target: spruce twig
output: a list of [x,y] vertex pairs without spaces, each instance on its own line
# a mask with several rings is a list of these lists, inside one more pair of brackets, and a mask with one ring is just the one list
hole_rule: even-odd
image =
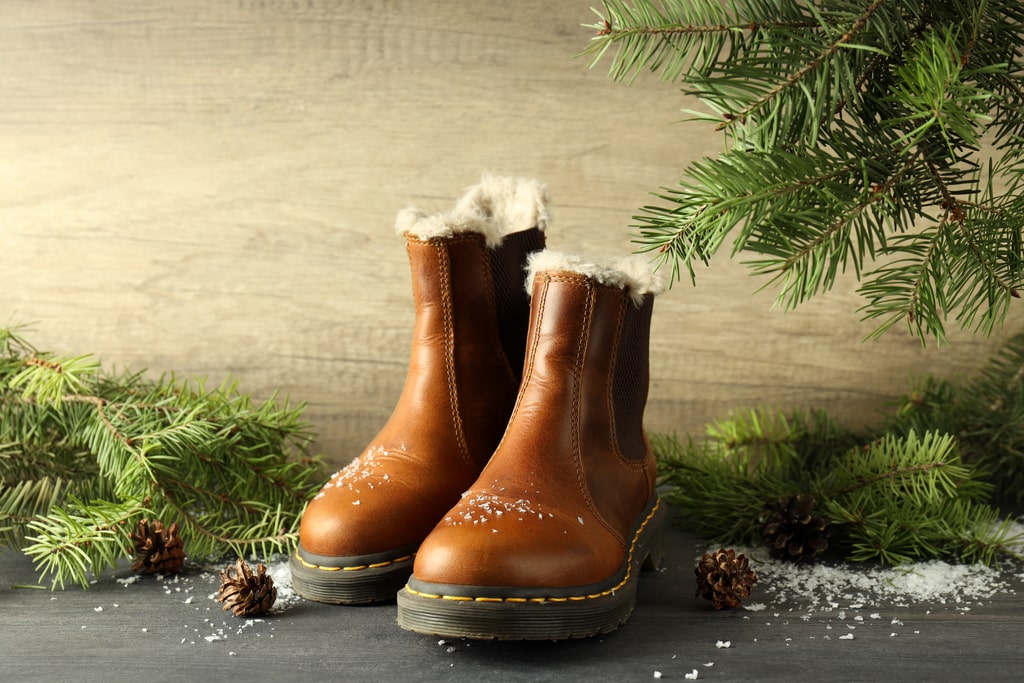
[[898,404],[890,420],[877,430],[849,430],[822,412],[782,414],[762,410],[740,411],[709,425],[704,440],[682,440],[670,435],[652,435],[652,445],[658,458],[663,495],[678,510],[680,519],[699,535],[727,544],[757,544],[759,527],[766,511],[781,500],[815,499],[832,530],[829,546],[851,560],[898,564],[920,559],[947,558],[993,565],[1008,556],[1020,556],[1023,541],[1012,518],[1003,518],[995,504],[1003,499],[1019,503],[1024,493],[1024,333],[1009,340],[976,377],[960,385],[930,377]]
[[314,436],[301,416],[304,408],[273,397],[257,404],[231,381],[213,389],[169,375],[152,381],[140,373],[109,374],[90,356],[62,356],[39,352],[14,329],[0,330],[0,531],[3,544],[33,556],[40,574],[51,576],[54,587],[70,581],[88,586],[88,576],[132,554],[130,533],[142,517],[178,524],[189,556],[200,557],[228,552],[269,554],[290,549],[297,539],[298,522],[305,503],[320,485],[320,464],[307,452]]
[[[603,0],[590,45],[584,51],[593,66],[608,56],[612,80],[631,81],[644,71],[652,71],[701,101],[705,110],[687,113],[723,134],[725,149],[718,157],[693,161],[677,183],[654,192],[660,203],[642,207],[633,220],[638,251],[650,252],[675,282],[684,270],[695,280],[695,263],[705,263],[729,241],[734,254],[749,254],[748,266],[778,292],[777,303],[788,309],[830,289],[841,274],[851,270],[861,286],[864,319],[879,321],[873,337],[902,322],[923,342],[931,338],[943,343],[951,317],[959,327],[988,335],[1001,324],[1024,282],[1024,152],[1024,7],[1015,0],[939,3],[904,0],[823,0],[819,2],[740,0]],[[991,151],[995,158],[987,166],[980,161]]]

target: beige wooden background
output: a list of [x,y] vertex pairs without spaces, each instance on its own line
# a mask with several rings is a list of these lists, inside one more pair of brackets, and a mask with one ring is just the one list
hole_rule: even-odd
[[[307,403],[323,454],[338,464],[354,456],[385,419],[402,385],[412,314],[406,256],[393,227],[394,214],[408,203],[439,211],[486,169],[545,179],[555,202],[549,245],[565,250],[607,253],[629,251],[629,218],[658,185],[674,183],[687,161],[720,148],[715,133],[697,124],[678,123],[687,105],[674,88],[647,77],[626,88],[573,57],[589,40],[590,1],[342,0],[0,0],[0,321],[35,323],[31,338],[44,349],[97,353],[107,365],[239,379],[243,389],[264,397],[276,388]],[[953,376],[975,368],[995,342],[957,334],[951,347],[923,349],[899,330],[877,343],[861,343],[871,326],[859,323],[852,280],[794,313],[771,312],[771,294],[753,294],[760,283],[723,254],[691,287],[687,282],[661,297],[655,312],[648,428],[692,433],[735,406],[824,407],[853,422],[874,421],[883,405],[926,371]]]

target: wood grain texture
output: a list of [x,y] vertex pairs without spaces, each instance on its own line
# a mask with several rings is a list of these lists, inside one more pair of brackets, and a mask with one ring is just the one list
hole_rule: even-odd
[[[36,323],[32,338],[43,349],[97,353],[108,365],[239,379],[243,389],[265,397],[276,388],[307,404],[325,456],[340,464],[356,454],[388,415],[403,383],[412,314],[405,252],[392,227],[396,211],[409,204],[441,210],[484,170],[539,177],[549,183],[555,206],[549,245],[568,251],[623,253],[629,250],[629,218],[658,185],[673,184],[688,160],[715,153],[721,142],[700,124],[676,124],[688,103],[672,87],[644,77],[628,88],[574,57],[588,42],[588,2],[343,1],[53,0],[44,3],[2,0],[0,15],[0,320]],[[856,289],[851,279],[794,313],[771,312],[771,293],[753,294],[760,284],[723,254],[692,288],[686,283],[662,297],[655,308],[649,429],[691,432],[736,406],[823,407],[857,423],[874,420],[882,402],[903,391],[913,377],[930,371],[952,376],[973,370],[996,341],[955,334],[952,347],[927,350],[898,330],[877,344],[860,342],[871,328],[858,322]],[[1024,320],[1017,310],[1007,332]]]

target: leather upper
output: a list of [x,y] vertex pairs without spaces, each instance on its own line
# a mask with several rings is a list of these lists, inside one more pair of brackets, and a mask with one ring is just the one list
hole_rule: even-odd
[[[495,453],[474,484],[426,538],[416,558],[413,572],[417,581],[445,585],[511,587],[562,587],[595,584],[610,578],[622,569],[635,525],[654,493],[655,461],[640,425],[646,396],[647,324],[654,296],[647,296],[639,310],[621,288],[603,285],[575,272],[542,272],[535,277],[523,381],[509,426]],[[639,405],[615,408],[616,366],[622,344],[642,346],[644,391],[638,394]],[[629,435],[632,442],[622,445],[619,432]],[[631,338],[622,338],[623,329],[630,329]],[[631,324],[638,314],[642,324]]]
[[[477,476],[502,436],[517,395],[520,368],[512,367],[502,345],[503,329],[518,326],[525,330],[528,302],[524,291],[521,303],[505,302],[499,318],[494,290],[495,269],[521,271],[525,252],[516,248],[496,257],[478,233],[460,233],[450,237],[422,240],[406,236],[416,312],[409,366],[404,388],[390,418],[361,455],[332,477],[305,510],[300,527],[300,547],[307,552],[327,557],[349,557],[378,553],[419,543]],[[543,246],[543,234],[535,229],[519,236],[517,244]]]

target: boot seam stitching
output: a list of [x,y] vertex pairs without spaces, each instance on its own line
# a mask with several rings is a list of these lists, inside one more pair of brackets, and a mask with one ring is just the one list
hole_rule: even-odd
[[454,363],[454,323],[452,295],[450,255],[447,250],[440,248],[448,242],[437,241],[435,250],[438,256],[440,269],[445,331],[445,370],[454,431],[461,458],[467,464],[474,467],[465,439],[460,411],[460,406],[457,393]]
[[[544,274],[542,289],[539,295],[540,302],[536,317],[536,328],[527,340],[529,344],[524,361],[523,376],[509,420],[510,425],[519,411],[521,399],[532,377],[540,335],[539,327],[544,315],[546,303],[546,296],[551,276]],[[495,452],[503,443],[507,434],[507,429],[498,443]]]
[[572,420],[573,456],[577,475],[577,483],[589,511],[608,532],[622,545],[626,546],[626,540],[599,511],[592,497],[583,462],[581,431],[581,396],[583,385],[584,368],[592,330],[594,310],[596,306],[597,291],[592,280],[587,277],[577,281],[586,288],[587,298],[583,316],[584,324],[576,359],[574,377]]
[[620,450],[617,429],[617,415],[614,409],[614,380],[618,367],[618,355],[624,323],[626,307],[622,305],[625,299],[620,299],[616,328],[611,351],[611,361],[609,365],[606,388],[607,408],[610,419],[610,425],[612,448],[617,460],[626,464],[626,459]]
[[571,417],[571,433],[574,465],[577,477],[577,484],[591,513],[604,523],[594,508],[593,502],[589,493],[582,461],[581,426],[581,407],[580,394],[582,390],[582,380],[583,364],[589,341],[589,330],[592,316],[593,304],[593,293],[589,285],[586,289],[586,302],[583,313],[584,324],[581,337],[579,341],[574,366]]
[[498,603],[543,603],[550,602],[555,603],[576,602],[606,597],[615,593],[632,580],[634,573],[633,569],[636,547],[642,534],[661,507],[662,501],[658,498],[650,511],[635,532],[626,555],[626,572],[622,579],[614,586],[599,592],[562,597],[521,597],[507,598],[480,596],[463,596],[428,593],[416,590],[407,584],[404,590],[410,594],[422,598],[465,602]]

